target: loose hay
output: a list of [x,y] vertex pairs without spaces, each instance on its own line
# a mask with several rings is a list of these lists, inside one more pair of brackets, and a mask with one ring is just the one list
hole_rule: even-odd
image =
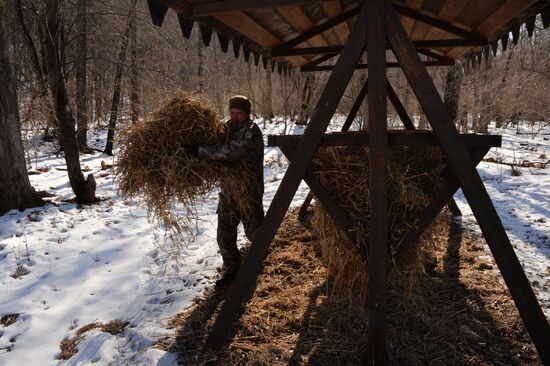
[[[177,353],[181,365],[312,365],[362,365],[367,343],[368,316],[365,307],[349,307],[345,300],[329,296],[326,282],[327,272],[320,254],[315,251],[315,235],[298,223],[296,212],[291,212],[286,217],[270,249],[252,298],[246,303],[230,343],[217,354],[206,354],[201,351],[227,289],[211,289],[191,307],[173,319],[174,335],[157,343],[157,347]],[[449,219],[447,212],[434,223],[435,239],[449,246],[439,246],[434,252],[438,264],[431,273],[419,277],[417,286],[409,294],[397,285],[389,289],[387,299],[387,340],[389,365],[540,365],[536,352],[521,322],[519,315],[497,270],[480,271],[479,267],[495,265],[488,261],[488,250],[479,234],[461,231],[460,224]]]
[[[396,251],[406,232],[415,225],[416,221],[443,184],[441,174],[445,166],[442,151],[438,148],[418,148],[396,147],[389,150],[388,227],[388,246],[391,254]],[[332,147],[320,149],[314,160],[314,172],[326,189],[351,220],[357,234],[357,243],[367,246],[369,238],[369,195],[370,171],[368,161],[368,148],[360,147]],[[346,298],[351,302],[359,301],[360,306],[365,301],[368,281],[368,263],[360,255],[360,249],[354,246],[335,222],[330,218],[321,205],[317,203],[314,218],[314,226],[319,237],[319,243],[333,280],[332,287],[334,296]],[[409,286],[413,284],[417,274],[423,270],[423,265],[433,249],[431,241],[424,239],[411,251],[398,262],[394,262],[390,277],[393,281],[407,279]]]
[[130,126],[122,131],[119,136],[120,150],[116,167],[116,177],[119,182],[119,188],[122,194],[129,197],[142,197],[145,201],[151,218],[162,224],[175,247],[180,248],[185,241],[194,238],[196,217],[196,202],[217,187],[220,181],[233,182],[236,191],[241,190],[246,193],[247,181],[246,167],[240,162],[230,163],[209,161],[187,155],[183,147],[188,144],[205,145],[214,145],[225,144],[227,138],[224,126],[214,108],[205,102],[184,93],[180,93],[167,101],[146,119]]

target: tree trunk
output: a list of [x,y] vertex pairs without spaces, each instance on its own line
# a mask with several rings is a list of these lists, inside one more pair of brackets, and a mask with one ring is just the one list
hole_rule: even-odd
[[199,29],[198,35],[197,48],[198,64],[197,75],[198,87],[197,91],[199,95],[204,93],[204,60],[203,45],[202,34]]
[[61,52],[60,36],[58,32],[60,27],[59,20],[59,5],[57,0],[53,0],[46,3],[46,18],[45,31],[42,42],[45,52],[47,76],[49,88],[54,101],[56,115],[59,123],[60,137],[60,143],[63,148],[65,156],[70,184],[76,196],[76,202],[83,204],[90,204],[97,201],[95,194],[96,183],[92,174],[89,174],[86,180],[85,180],[80,167],[79,155],[75,127],[76,123],[69,104],[69,99],[64,77],[62,62],[60,58]]
[[265,88],[263,91],[263,100],[262,102],[263,106],[263,118],[270,120],[274,118],[272,103],[272,75],[271,68],[266,68],[266,83]]
[[296,122],[297,125],[306,125],[309,118],[310,109],[310,105],[311,99],[313,95],[313,87],[314,77],[310,72],[306,76],[302,90],[301,97],[300,111],[298,119]]
[[126,59],[126,51],[128,47],[130,30],[132,27],[132,23],[135,23],[136,0],[132,0],[130,5],[131,7],[124,35],[123,36],[118,62],[116,66],[112,104],[106,145],[104,153],[110,156],[113,156],[113,142],[116,125],[117,114],[120,101],[121,85],[124,63]]
[[45,204],[32,187],[27,174],[22,139],[14,74],[7,53],[7,43],[5,19],[4,17],[5,11],[4,3],[0,1],[0,80],[3,90],[0,94],[0,215],[12,209],[24,209]]
[[130,56],[131,60],[130,81],[130,115],[132,123],[137,123],[139,116],[139,78],[137,64],[137,37],[136,16],[136,12],[133,12],[134,19],[131,23],[130,36]]
[[79,151],[83,153],[88,153],[87,140],[88,123],[87,108],[87,95],[86,91],[87,77],[87,68],[86,64],[87,60],[87,48],[86,1],[88,0],[78,0],[77,36],[76,47],[76,81],[77,135],[77,140]]
[[447,73],[445,86],[444,99],[444,103],[451,116],[453,122],[457,123],[456,122],[458,111],[461,87],[463,78],[463,74],[461,66],[459,64],[455,64],[449,68]]

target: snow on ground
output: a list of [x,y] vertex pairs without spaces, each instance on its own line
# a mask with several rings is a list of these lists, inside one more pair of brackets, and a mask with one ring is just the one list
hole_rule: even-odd
[[[170,318],[190,305],[193,299],[214,283],[221,260],[215,240],[217,193],[213,193],[201,203],[201,229],[196,240],[186,248],[183,260],[178,262],[169,259],[159,247],[162,237],[153,224],[148,222],[145,207],[138,201],[126,200],[118,195],[111,174],[101,170],[101,160],[111,164],[113,159],[99,153],[82,157],[82,166],[87,166],[97,179],[97,193],[102,199],[101,203],[87,207],[80,207],[65,201],[73,196],[69,186],[63,158],[52,154],[52,146],[43,145],[30,147],[32,168],[48,167],[50,171],[29,177],[37,190],[45,190],[57,196],[52,200],[58,204],[21,212],[13,211],[0,217],[0,318],[10,320],[9,314],[20,314],[13,324],[0,325],[0,365],[7,365],[165,365],[176,365],[175,356],[151,347],[156,340],[172,332],[166,327]],[[521,168],[521,176],[512,176],[507,165],[481,162],[479,169],[526,272],[545,308],[546,315],[550,317],[550,178],[549,169]],[[504,135],[502,148],[492,150],[488,156],[496,160],[541,162],[549,160],[550,154],[547,140],[550,129],[544,130],[533,136],[526,134],[517,135],[515,129],[492,131]],[[117,336],[95,329],[87,332],[78,347],[78,353],[66,361],[56,359],[61,339],[73,337],[79,328],[95,321],[105,323],[119,319],[131,323]],[[284,174],[287,161],[276,148],[265,148],[265,183],[264,208],[268,207]],[[455,197],[464,215],[463,222],[477,231],[475,220],[460,191]],[[285,124],[265,124],[258,122],[265,135],[283,133]],[[307,187],[302,183],[292,204],[299,205],[307,193]],[[98,147],[104,142],[105,133],[100,133],[94,136]],[[285,133],[301,134],[302,130],[289,125]],[[337,120],[330,130],[336,130],[342,121]],[[244,237],[241,227],[240,239]]]

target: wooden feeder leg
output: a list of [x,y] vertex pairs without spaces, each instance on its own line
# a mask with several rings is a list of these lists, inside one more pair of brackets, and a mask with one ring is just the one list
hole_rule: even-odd
[[361,11],[345,46],[329,78],[308,125],[285,174],[247,255],[227,296],[214,323],[206,343],[207,348],[217,351],[228,339],[232,324],[236,320],[243,302],[255,283],[261,264],[267,253],[268,248],[276,233],[292,201],[294,195],[307,169],[323,135],[334,113],[364,49],[366,41],[366,10],[363,4]]
[[[397,248],[394,257],[395,262],[402,260],[404,256],[408,254],[425,230],[434,220],[454,194],[460,187],[460,183],[456,175],[451,172],[450,176],[445,181],[443,188],[437,194],[424,211],[419,220],[415,223],[414,227],[408,230],[403,239]],[[478,164],[490,149],[490,147],[472,151],[472,158],[475,166]]]
[[470,154],[460,138],[457,130],[426,69],[423,65],[415,49],[390,5],[388,5],[386,15],[386,28],[387,36],[396,58],[402,66],[403,70],[435,133],[441,141],[449,163],[460,181],[461,186],[476,218],[526,327],[544,364],[550,365],[550,327],[544,315],[532,289],[482,181],[471,160]]
[[385,328],[387,273],[387,222],[388,172],[387,112],[385,29],[384,22],[385,0],[368,0],[367,5],[367,52],[369,60],[368,110],[369,114],[369,168],[371,173],[369,185],[369,208],[370,216],[369,239],[369,280],[367,300],[369,319],[367,345],[367,363],[375,365],[384,365],[386,361]]

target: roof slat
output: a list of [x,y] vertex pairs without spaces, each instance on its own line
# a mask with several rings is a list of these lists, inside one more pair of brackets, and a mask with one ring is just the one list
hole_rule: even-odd
[[[328,17],[333,18],[341,14],[342,12],[342,7],[340,1],[332,1],[330,2],[326,2],[323,4],[325,12],[327,13]],[[345,22],[340,23],[334,26],[335,33],[336,33],[342,45],[346,42],[350,32],[349,25]]]

